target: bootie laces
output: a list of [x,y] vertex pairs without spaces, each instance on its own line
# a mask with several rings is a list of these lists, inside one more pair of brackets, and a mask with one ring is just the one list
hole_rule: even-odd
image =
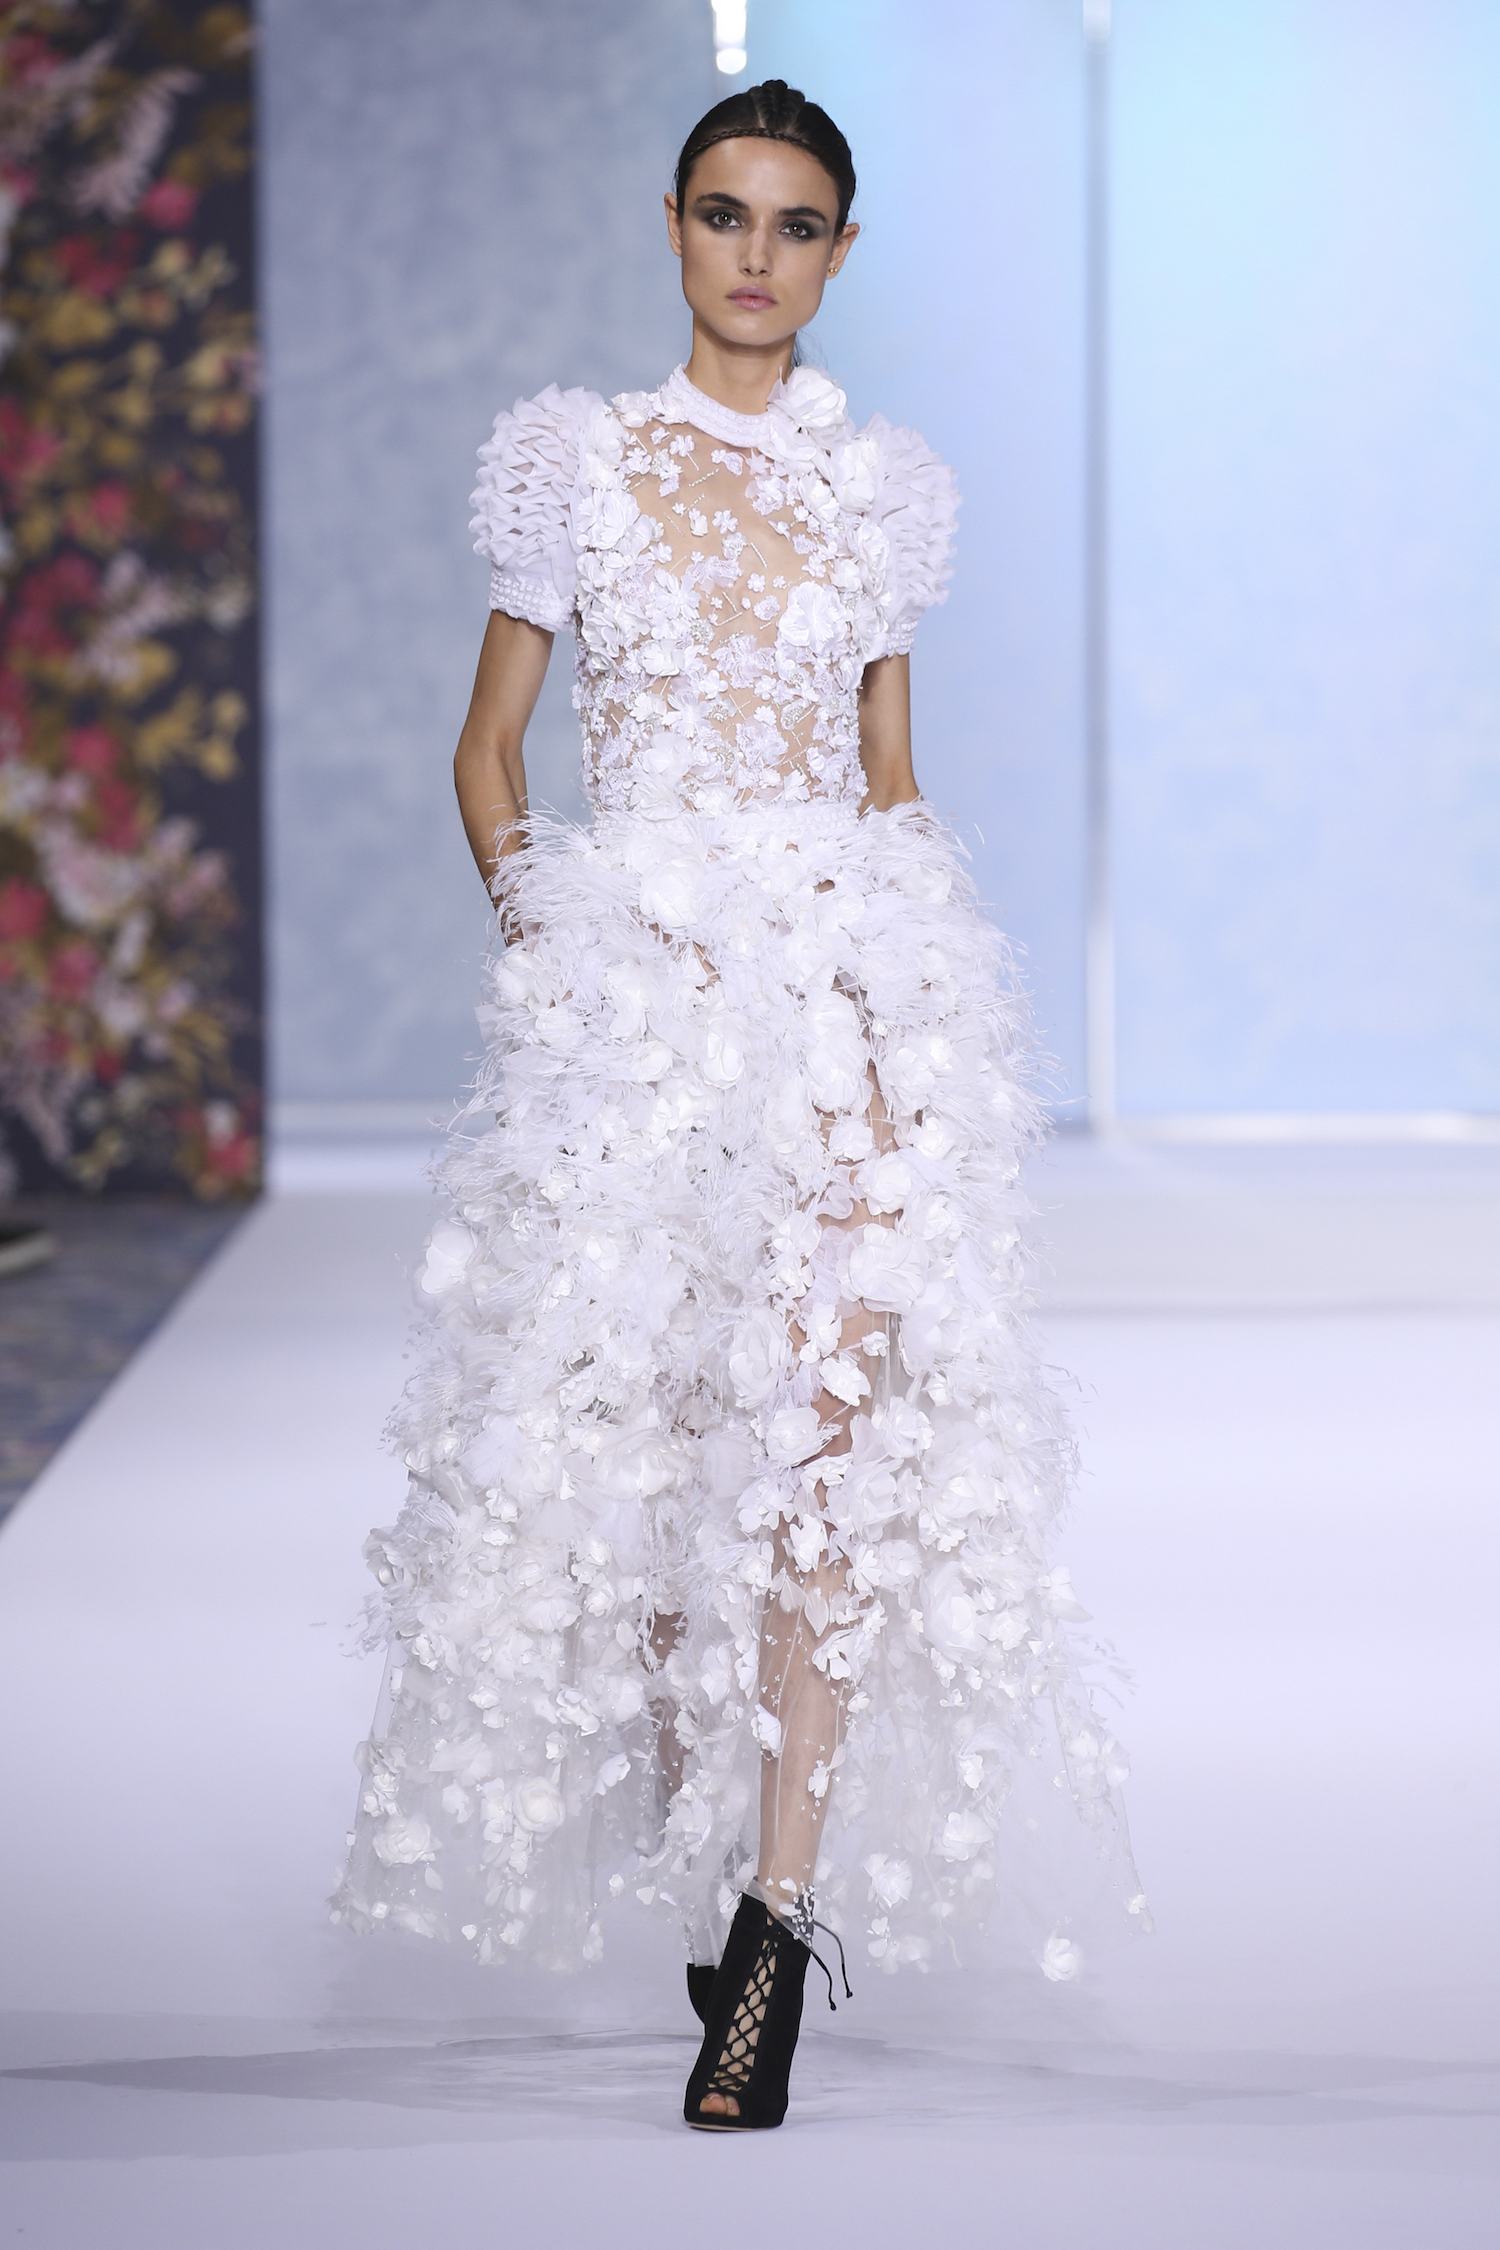
[[837,2012],[833,1980],[829,1968],[813,1944],[813,1932],[822,1930],[832,1937],[838,1950],[841,1977],[846,1999],[853,1998],[841,1937],[834,1928],[816,1916],[813,1910],[813,1893],[809,1890],[798,1891],[788,1904],[779,1906],[767,1894],[763,1886],[757,1881],[747,1887],[750,1894],[758,1898],[773,1916],[784,1923],[817,1963],[827,1982],[829,2007],[832,2012]]

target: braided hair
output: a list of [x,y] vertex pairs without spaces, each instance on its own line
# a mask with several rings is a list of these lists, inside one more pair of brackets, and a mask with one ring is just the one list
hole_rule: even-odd
[[674,194],[679,214],[683,211],[686,186],[694,164],[713,144],[733,138],[762,138],[786,142],[807,152],[829,176],[838,191],[837,232],[843,232],[855,194],[856,177],[849,145],[826,111],[780,79],[772,79],[727,97],[711,109],[692,130],[682,148],[674,178]]

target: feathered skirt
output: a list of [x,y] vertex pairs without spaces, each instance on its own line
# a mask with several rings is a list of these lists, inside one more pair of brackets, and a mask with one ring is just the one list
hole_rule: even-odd
[[[1001,1915],[1050,1976],[1075,1974],[1085,1899],[1138,1928],[1146,1920],[1116,1795],[1125,1761],[1099,1711],[1070,1582],[1051,1545],[1073,1469],[1071,1435],[1034,1358],[1019,1168],[1039,1132],[1028,1010],[948,831],[920,804],[872,816],[816,802],[663,817],[601,814],[590,830],[541,822],[506,871],[505,927],[486,970],[482,1069],[439,1171],[447,1203],[419,1277],[421,1360],[393,1426],[412,1481],[398,1524],[371,1537],[376,1632],[391,1652],[337,1912],[357,1929],[383,1924],[566,1967],[599,1955],[605,1902],[623,1895],[679,1917],[696,1958],[713,1960],[756,1849],[758,1633],[779,1539],[839,1558],[853,1601],[820,1658],[845,1685],[847,1717],[818,1867],[819,1910],[885,1970],[951,1953],[960,1926]],[[819,1359],[818,1324],[854,1308],[878,1317],[885,1353]],[[815,1461],[820,1395],[852,1403],[841,1470]],[[678,1756],[659,1755],[664,1713]]]

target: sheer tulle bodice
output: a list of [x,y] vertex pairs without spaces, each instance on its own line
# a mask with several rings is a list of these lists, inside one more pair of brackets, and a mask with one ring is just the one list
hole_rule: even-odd
[[[1072,1445],[1029,1342],[1018,1167],[1039,1129],[1025,1007],[948,834],[920,804],[859,818],[858,692],[868,662],[905,647],[946,578],[955,500],[948,472],[916,437],[877,420],[856,433],[827,377],[799,370],[756,418],[730,414],[676,372],[659,392],[604,400],[553,390],[501,417],[483,459],[475,530],[493,565],[492,604],[555,631],[572,622],[591,829],[533,821],[526,850],[504,863],[508,925],[524,935],[490,960],[481,1074],[443,1169],[450,1213],[433,1235],[421,1284],[428,1345],[396,1424],[413,1483],[401,1522],[370,1541],[392,1653],[390,1710],[364,1751],[367,1778],[339,1911],[358,1927],[381,1921],[567,1964],[599,1952],[604,1901],[628,1895],[678,1914],[700,1959],[713,1959],[745,1880],[804,1890],[883,1967],[925,1962],[1000,1896],[1050,1976],[1074,1974],[1083,1891],[1144,1922],[1114,1790],[1124,1761],[1085,1684],[1069,1581],[1050,1551]],[[1058,1817],[1090,1844],[1075,1881]]]
[[[917,440],[877,419],[861,433],[849,427],[837,388],[807,370],[795,375],[762,416],[741,416],[700,394],[679,371],[655,394],[627,394],[608,408],[580,393],[547,395],[577,430],[584,473],[563,495],[572,539],[567,565],[534,550],[530,575],[497,566],[494,599],[540,624],[556,623],[563,599],[578,610],[576,699],[584,728],[586,785],[597,808],[655,814],[678,807],[713,812],[737,801],[796,802],[812,796],[858,805],[863,794],[856,699],[870,658],[909,646],[916,619],[904,611],[940,598],[956,501],[947,469]],[[492,543],[533,501],[540,464],[519,451],[524,432],[505,427],[487,451],[476,528]]]
[[628,433],[619,472],[629,515],[616,538],[613,489],[599,496],[587,518],[591,535],[612,542],[586,548],[580,575],[588,592],[578,678],[596,801],[642,809],[667,792],[705,809],[735,797],[861,796],[856,702],[871,625],[859,561],[839,511],[826,508],[827,484],[767,450],[763,428],[737,447],[694,426],[691,416],[724,423],[681,384],[667,387],[662,420],[650,415]]

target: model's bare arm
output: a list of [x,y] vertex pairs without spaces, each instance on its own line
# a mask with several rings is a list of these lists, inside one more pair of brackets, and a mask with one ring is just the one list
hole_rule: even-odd
[[[480,655],[471,702],[454,758],[455,783],[467,839],[487,888],[491,888],[500,858],[522,848],[524,839],[516,824],[528,809],[522,743],[545,676],[554,635],[497,611],[491,613]],[[495,837],[504,830],[497,854]]]
[[919,798],[912,762],[908,655],[892,655],[871,662],[864,670],[859,695],[860,753],[868,787],[861,811],[882,810]]

